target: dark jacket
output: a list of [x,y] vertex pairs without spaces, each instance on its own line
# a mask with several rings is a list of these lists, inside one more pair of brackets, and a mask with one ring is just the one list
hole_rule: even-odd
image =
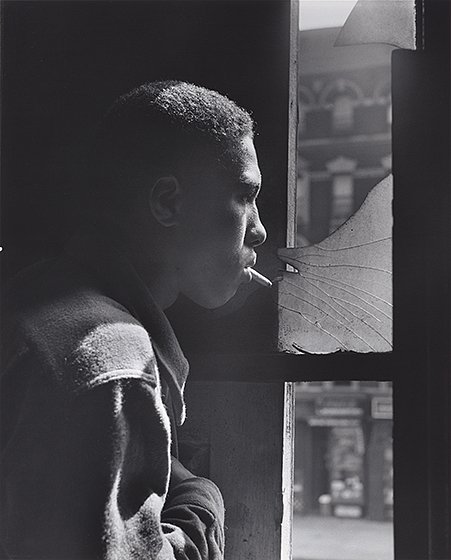
[[[223,502],[217,487],[207,479],[196,477],[168,488],[170,473],[171,434],[170,418],[180,425],[184,418],[183,388],[189,368],[168,321],[120,249],[111,250],[108,242],[82,236],[73,242],[62,258],[35,267],[15,281],[4,311],[4,335],[2,386],[1,540],[7,558],[51,559],[166,560],[170,559],[219,560],[223,555]],[[167,386],[171,399],[164,399]]]

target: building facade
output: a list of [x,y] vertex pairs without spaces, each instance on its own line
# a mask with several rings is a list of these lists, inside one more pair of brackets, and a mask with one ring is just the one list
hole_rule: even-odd
[[303,514],[320,514],[341,517],[366,518],[379,521],[392,519],[393,513],[392,402],[392,389],[389,383],[372,382],[344,381],[340,382],[320,382],[298,383],[296,387],[295,501],[295,512]]
[[367,45],[335,47],[334,43],[339,33],[339,28],[300,31],[299,61],[298,189],[297,194],[298,245],[306,245],[317,243],[329,235],[359,208],[371,188],[391,172],[391,106],[390,59],[391,47],[384,45]]

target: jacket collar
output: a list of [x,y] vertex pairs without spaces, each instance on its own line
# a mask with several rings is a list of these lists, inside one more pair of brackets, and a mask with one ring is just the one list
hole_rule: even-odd
[[174,332],[166,316],[154,300],[149,290],[130,261],[127,257],[125,247],[118,238],[116,231],[109,236],[107,226],[101,228],[102,234],[93,227],[85,228],[73,236],[66,248],[66,253],[91,271],[100,279],[108,296],[124,306],[142,324],[149,334],[159,365],[160,373],[169,386],[178,424],[182,424],[185,418],[185,408],[183,394],[185,384],[189,368],[188,362],[181,349]]

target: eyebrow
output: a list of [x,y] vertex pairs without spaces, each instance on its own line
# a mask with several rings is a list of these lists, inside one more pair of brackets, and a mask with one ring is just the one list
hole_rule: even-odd
[[244,188],[260,188],[261,186],[261,181],[257,181],[249,178],[245,176],[241,176],[238,181],[240,185]]

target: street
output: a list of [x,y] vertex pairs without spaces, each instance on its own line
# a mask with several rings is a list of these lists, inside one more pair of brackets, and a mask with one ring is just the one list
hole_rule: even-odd
[[393,525],[389,522],[378,522],[361,519],[344,519],[332,517],[310,516],[295,515],[293,522],[293,560],[393,560],[394,556],[393,549]]

